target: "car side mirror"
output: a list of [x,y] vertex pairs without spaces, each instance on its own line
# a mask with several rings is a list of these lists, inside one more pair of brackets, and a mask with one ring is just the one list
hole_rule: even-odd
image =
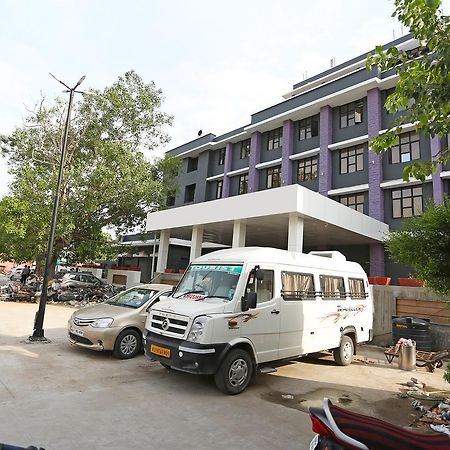
[[255,292],[249,292],[247,295],[247,306],[249,309],[253,309],[256,308],[257,302],[257,293]]

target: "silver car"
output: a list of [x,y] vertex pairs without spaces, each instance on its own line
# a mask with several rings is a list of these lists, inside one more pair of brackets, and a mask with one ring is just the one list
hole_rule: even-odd
[[60,288],[78,288],[87,287],[104,286],[105,284],[102,280],[89,273],[77,272],[69,272],[64,274],[60,283]]

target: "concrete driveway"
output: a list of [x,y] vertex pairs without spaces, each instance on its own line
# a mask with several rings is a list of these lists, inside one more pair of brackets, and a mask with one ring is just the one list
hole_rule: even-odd
[[[25,344],[24,339],[31,333],[37,304],[0,302],[0,442],[25,446],[33,444],[51,450],[78,449],[143,449],[152,448],[191,449],[229,448],[254,449],[307,449],[313,435],[306,410],[310,405],[319,404],[324,395],[356,411],[369,413],[406,426],[415,417],[408,400],[398,399],[398,383],[408,380],[412,374],[385,364],[379,350],[367,346],[352,365],[344,368],[335,366],[328,357],[317,359],[306,359],[280,367],[277,373],[262,375],[240,396],[225,396],[216,389],[211,379],[169,371],[142,356],[128,361],[115,360],[110,353],[98,353],[70,346],[66,338],[66,321],[74,309],[65,306],[47,305],[44,334],[53,341],[49,344]],[[442,378],[442,369],[430,374],[421,369],[413,374],[438,390],[448,388]]]

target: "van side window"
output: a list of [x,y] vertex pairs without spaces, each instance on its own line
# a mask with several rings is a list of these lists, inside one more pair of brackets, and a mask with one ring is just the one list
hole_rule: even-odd
[[349,278],[349,283],[350,297],[354,299],[363,299],[367,297],[368,293],[365,292],[364,281],[363,279]]
[[338,277],[330,276],[320,275],[320,281],[322,294],[322,298],[325,300],[345,298],[346,294],[345,293],[344,280],[342,277]]
[[291,272],[282,272],[281,276],[282,284],[282,298],[287,301],[298,300],[314,300],[315,298],[314,280],[312,274],[297,273]]
[[253,292],[256,284],[257,302],[258,304],[263,303],[269,301],[273,298],[274,272],[273,270],[262,270],[260,269],[263,274],[263,280],[256,280],[251,289]]

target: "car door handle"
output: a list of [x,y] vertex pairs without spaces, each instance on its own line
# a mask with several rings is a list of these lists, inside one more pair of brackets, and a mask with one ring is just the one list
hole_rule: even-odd
[[277,315],[281,312],[279,310],[275,310],[275,309],[271,311],[271,314],[273,314]]

